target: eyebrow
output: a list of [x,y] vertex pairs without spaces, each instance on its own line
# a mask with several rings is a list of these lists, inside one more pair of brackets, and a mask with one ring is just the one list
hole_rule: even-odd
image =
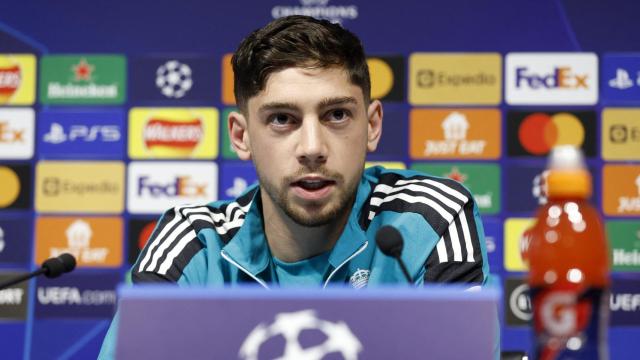
[[[353,97],[344,96],[346,97],[335,97],[322,99],[319,103],[317,107],[319,109],[337,105],[341,105],[350,104],[357,105],[358,101]],[[261,105],[257,112],[273,111],[274,110],[290,109],[294,110],[299,108],[295,103],[285,102],[272,102]]]

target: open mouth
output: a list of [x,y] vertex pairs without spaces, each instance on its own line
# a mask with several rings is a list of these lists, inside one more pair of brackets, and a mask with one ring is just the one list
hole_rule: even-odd
[[293,186],[298,187],[306,191],[310,191],[311,192],[320,190],[331,185],[335,184],[335,181],[328,180],[322,179],[302,179],[292,183]]

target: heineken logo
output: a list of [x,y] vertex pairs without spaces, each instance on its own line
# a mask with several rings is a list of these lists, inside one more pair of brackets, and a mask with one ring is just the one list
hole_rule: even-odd
[[610,261],[614,271],[621,271],[636,272],[640,271],[640,221],[634,220],[611,220],[606,222],[606,226],[607,236],[610,242]]
[[126,68],[125,57],[116,55],[84,56],[63,56],[55,55],[42,57],[42,78],[40,92],[43,104],[122,104],[124,100]]
[[75,76],[75,81],[92,81],[92,74],[95,68],[96,67],[90,64],[83,58],[81,58],[79,63],[73,66],[72,65],[72,70]]
[[478,206],[480,212],[484,214],[494,214],[500,212],[500,170],[497,164],[482,164],[450,163],[426,164],[414,163],[410,168],[432,175],[451,179],[463,184],[470,189]]

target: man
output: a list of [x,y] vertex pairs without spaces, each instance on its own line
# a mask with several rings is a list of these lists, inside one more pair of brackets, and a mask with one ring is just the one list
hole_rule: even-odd
[[[241,160],[253,160],[260,184],[250,188],[235,201],[196,206],[179,206],[165,213],[132,270],[133,283],[160,281],[189,285],[220,285],[232,283],[258,283],[266,288],[297,286],[325,287],[331,284],[348,284],[357,288],[382,284],[406,282],[396,260],[382,254],[375,246],[375,236],[380,226],[391,225],[398,229],[405,241],[403,257],[414,284],[433,282],[463,282],[478,286],[486,281],[488,272],[482,225],[471,194],[457,182],[409,171],[390,171],[377,167],[363,171],[366,154],[375,150],[381,135],[383,111],[380,101],[370,99],[370,79],[363,49],[357,37],[338,25],[304,16],[292,16],[276,20],[249,35],[240,45],[232,60],[235,77],[235,94],[239,111],[229,114],[228,125],[232,144]],[[104,343],[102,356],[113,350],[114,324]]]

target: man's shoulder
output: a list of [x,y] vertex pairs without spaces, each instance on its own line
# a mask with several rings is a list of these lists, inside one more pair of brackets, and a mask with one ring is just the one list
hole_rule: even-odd
[[167,210],[162,216],[132,270],[132,276],[133,280],[150,281],[158,281],[163,279],[176,282],[182,275],[184,269],[200,251],[209,245],[223,246],[231,240],[242,226],[257,190],[255,186],[248,189],[235,200],[217,201],[200,205],[180,205]]
[[386,169],[381,167],[374,167],[366,170],[364,176],[370,183],[369,195],[363,207],[361,222],[366,227],[373,222],[379,219],[382,223],[386,223],[385,219],[397,219],[400,214],[411,214],[415,217],[425,221],[439,234],[444,233],[449,225],[462,210],[466,206],[473,206],[473,199],[471,193],[459,182],[449,179],[411,170]]

